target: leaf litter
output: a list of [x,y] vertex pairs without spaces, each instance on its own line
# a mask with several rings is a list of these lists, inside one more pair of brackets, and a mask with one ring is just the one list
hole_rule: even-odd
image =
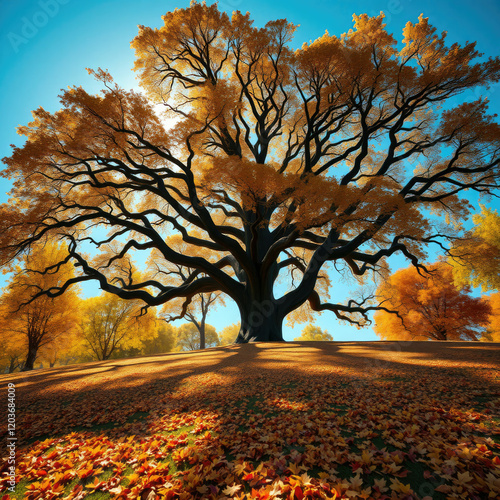
[[[72,366],[30,373],[0,376],[0,382],[16,382],[17,485],[14,493],[3,494],[2,500],[15,498],[38,499],[239,499],[480,499],[500,497],[500,429],[499,344],[408,342],[384,342],[362,343],[293,342],[252,344]],[[7,491],[7,460],[0,463],[0,491]],[[8,429],[2,427],[0,434],[4,440]]]

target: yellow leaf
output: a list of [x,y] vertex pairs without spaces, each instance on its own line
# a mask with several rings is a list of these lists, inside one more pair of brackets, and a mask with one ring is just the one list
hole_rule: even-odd
[[391,486],[390,486],[392,490],[399,493],[408,494],[412,491],[410,484],[406,484],[406,485],[400,482],[399,480],[395,479],[396,480],[391,480]]
[[231,486],[227,486],[223,491],[224,494],[230,496],[228,495],[233,495],[238,492],[241,488],[241,485],[238,485],[234,484]]

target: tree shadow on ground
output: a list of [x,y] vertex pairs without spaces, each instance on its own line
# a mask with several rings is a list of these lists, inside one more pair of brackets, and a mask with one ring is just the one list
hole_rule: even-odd
[[45,418],[61,422],[72,406],[82,407],[86,404],[95,404],[99,408],[107,406],[117,411],[128,405],[128,416],[137,407],[147,407],[140,402],[154,395],[160,400],[177,392],[187,380],[198,379],[201,388],[205,378],[216,378],[215,386],[237,390],[241,384],[250,383],[252,379],[287,380],[304,377],[315,377],[320,381],[322,376],[334,375],[340,383],[353,385],[358,391],[361,384],[386,377],[394,379],[399,372],[416,379],[424,377],[424,372],[444,371],[457,376],[467,377],[468,383],[483,384],[487,381],[482,378],[481,370],[487,371],[500,365],[499,355],[500,344],[471,345],[463,343],[399,342],[346,343],[342,342],[292,342],[288,343],[254,343],[182,353],[170,353],[138,358],[104,361],[63,368],[54,368],[27,374],[14,374],[0,378],[0,382],[15,382],[18,415],[31,414],[50,405],[61,410],[52,412]]
[[[263,430],[267,423],[275,425],[286,419],[286,428],[294,429],[291,435],[274,433],[278,452],[285,456],[287,463],[304,456],[306,448],[300,441],[303,437],[314,440],[315,433],[305,435],[298,430],[304,421],[317,433],[316,420],[324,417],[322,426],[335,421],[339,434],[349,444],[343,448],[341,459],[347,461],[338,467],[340,477],[352,477],[355,473],[349,457],[355,456],[362,442],[355,436],[360,422],[380,419],[379,424],[416,405],[424,412],[444,411],[442,420],[454,426],[460,423],[478,391],[491,395],[496,390],[489,373],[499,365],[499,344],[483,344],[412,342],[378,342],[362,343],[340,342],[292,342],[235,345],[185,353],[172,353],[125,360],[113,360],[1,377],[0,382],[16,382],[16,395],[19,443],[24,454],[37,445],[34,441],[60,436],[59,446],[63,446],[75,431],[87,442],[106,438],[111,444],[135,436],[148,443],[161,435],[193,430],[194,421],[189,415],[212,419],[211,437],[195,445],[196,453],[213,458],[212,443],[222,436],[228,441],[224,448],[226,459],[233,460],[237,454],[232,445],[243,440],[248,461],[254,465],[272,458],[266,451]],[[370,441],[377,449],[387,445],[378,432]],[[422,470],[415,470],[410,477],[413,485],[422,484]],[[321,463],[319,455],[313,461],[305,462],[312,472],[321,470],[313,462]],[[247,415],[261,415],[263,420],[256,428]],[[168,427],[179,415],[184,418],[176,429]],[[178,470],[191,467],[189,463],[179,462]],[[459,390],[450,390],[450,376]],[[385,399],[392,403],[383,409],[379,406]],[[209,475],[202,472],[200,477],[205,481]],[[441,483],[427,483],[431,489]],[[375,412],[370,408],[373,404],[379,405]],[[235,436],[233,444],[228,435]]]

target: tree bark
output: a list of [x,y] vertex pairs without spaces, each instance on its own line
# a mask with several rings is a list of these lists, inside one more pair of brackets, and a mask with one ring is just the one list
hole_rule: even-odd
[[36,360],[37,352],[37,348],[33,347],[35,346],[30,346],[28,350],[28,354],[26,360],[22,369],[22,371],[30,371],[34,369],[34,364]]
[[8,373],[13,373],[15,370],[20,364],[17,356],[10,358],[10,362],[9,369]]
[[206,345],[205,325],[205,323],[204,319],[203,319],[200,325],[199,331],[200,337],[200,344],[199,348],[201,349],[205,349]]
[[279,342],[284,341],[282,331],[283,315],[279,312],[275,301],[270,299],[258,302],[254,301],[250,304],[240,304],[241,325],[240,330],[235,342],[237,343],[260,342]]

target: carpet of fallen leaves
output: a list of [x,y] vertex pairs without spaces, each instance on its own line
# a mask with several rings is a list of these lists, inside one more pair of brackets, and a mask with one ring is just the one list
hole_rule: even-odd
[[[0,493],[0,498],[55,499],[290,499],[483,499],[500,497],[500,387],[500,344],[407,342],[333,343],[315,342],[260,343],[55,368],[33,372],[0,376],[0,396],[6,401],[6,384],[16,383],[17,486],[14,493]],[[0,462],[0,492],[7,492],[7,462]],[[0,431],[4,456],[7,429],[4,425]]]

